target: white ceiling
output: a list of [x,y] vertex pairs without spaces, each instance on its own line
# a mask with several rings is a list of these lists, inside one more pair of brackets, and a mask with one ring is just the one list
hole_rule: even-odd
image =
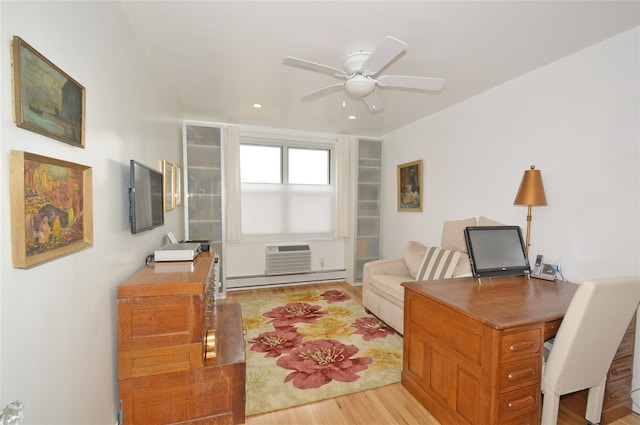
[[[640,1],[286,1],[121,1],[122,5],[140,41],[168,87],[175,89],[183,104],[184,118],[190,119],[371,136],[380,136],[484,91],[640,24]],[[435,93],[382,88],[377,90],[384,103],[384,111],[369,113],[361,100],[347,98],[347,113],[357,115],[357,120],[348,120],[342,106],[343,92],[333,93],[312,101],[300,101],[300,96],[340,81],[328,75],[283,65],[283,57],[292,56],[339,68],[350,51],[364,49],[375,49],[388,34],[408,44],[407,50],[383,70],[384,74],[444,77],[447,81],[444,91]],[[251,107],[256,101],[265,105],[261,110]]]

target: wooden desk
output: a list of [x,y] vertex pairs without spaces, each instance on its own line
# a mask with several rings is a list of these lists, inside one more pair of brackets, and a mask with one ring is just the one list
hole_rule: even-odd
[[520,276],[483,279],[481,285],[476,278],[462,278],[424,282],[405,283],[404,350],[402,384],[443,424],[511,425],[540,423],[541,394],[540,389],[543,341],[555,334],[578,286],[574,284],[531,279]]

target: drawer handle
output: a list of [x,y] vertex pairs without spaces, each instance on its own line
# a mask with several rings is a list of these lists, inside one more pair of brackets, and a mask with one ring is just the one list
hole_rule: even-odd
[[629,394],[629,391],[625,389],[621,390],[619,390],[611,393],[610,396],[610,398],[615,400],[616,399],[627,398]]
[[534,398],[530,396],[526,396],[526,397],[509,402],[507,406],[509,410],[513,409],[517,410],[532,406],[533,406],[535,402]]
[[631,372],[631,368],[629,367],[621,367],[623,368],[618,368],[611,370],[611,374],[615,376],[624,374],[628,374]]
[[509,349],[511,352],[515,352],[527,350],[532,349],[535,345],[533,341],[526,341],[524,342],[515,343],[511,345],[510,345]]
[[533,377],[535,376],[535,372],[531,367],[527,369],[513,372],[509,373],[508,377],[507,377],[509,381],[521,380],[522,379]]

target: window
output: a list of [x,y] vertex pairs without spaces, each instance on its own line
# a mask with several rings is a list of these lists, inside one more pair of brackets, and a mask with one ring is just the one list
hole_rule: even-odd
[[331,146],[323,145],[307,145],[284,142],[253,143],[243,142],[240,146],[241,189],[242,209],[242,236],[249,237],[284,235],[291,237],[307,237],[311,235],[332,235],[334,230],[335,202],[335,187],[332,183]]
[[288,151],[288,182],[291,184],[314,184],[327,185],[330,183],[329,172],[329,159],[330,157],[328,149],[310,149],[290,148]]
[[281,163],[282,155],[282,148],[274,146],[248,145],[240,144],[241,172],[241,183],[282,183],[282,167]]

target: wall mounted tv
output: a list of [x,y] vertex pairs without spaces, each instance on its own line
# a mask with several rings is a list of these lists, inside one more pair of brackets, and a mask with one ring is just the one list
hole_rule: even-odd
[[131,226],[131,233],[136,234],[160,226],[164,224],[163,174],[162,173],[138,162],[134,160],[130,160],[130,175],[129,198],[130,206],[129,215],[129,219]]
[[530,267],[521,233],[520,226],[486,226],[484,227],[466,227],[464,233],[468,249],[473,275],[477,278],[519,275],[529,275]]

